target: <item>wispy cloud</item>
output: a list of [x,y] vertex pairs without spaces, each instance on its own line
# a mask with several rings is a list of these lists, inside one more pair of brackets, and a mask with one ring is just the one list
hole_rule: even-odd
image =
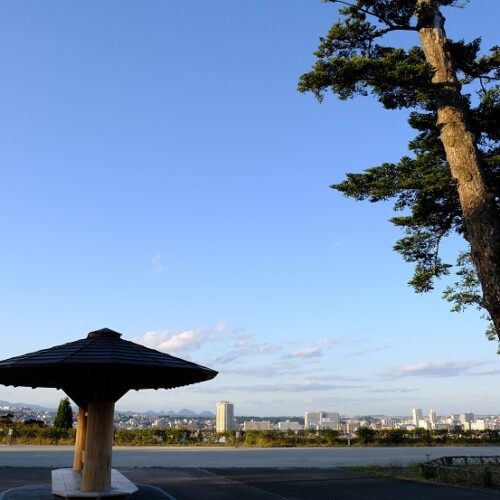
[[345,238],[341,238],[333,241],[331,243],[332,248],[341,248],[345,246],[348,242]]
[[410,364],[395,368],[387,375],[391,377],[401,378],[406,377],[420,376],[421,377],[453,377],[473,374],[474,368],[481,364],[477,362],[461,361],[445,361],[441,362],[426,362]]
[[328,350],[335,346],[348,343],[347,339],[341,338],[323,338],[316,340],[312,346],[294,350],[286,355],[286,357],[291,358],[300,358],[304,359],[311,358],[315,358],[323,356],[326,350]]
[[406,388],[387,386],[385,387],[379,387],[371,388],[367,391],[371,394],[390,393],[397,394],[401,394],[419,391],[421,389],[415,388]]
[[151,261],[153,272],[158,275],[162,274],[165,270],[165,269],[162,263],[162,258],[160,254],[157,254],[152,257]]
[[334,338],[323,338],[319,339],[314,343],[318,346],[331,346],[343,344],[348,343],[348,340],[345,338],[338,337]]
[[305,367],[298,366],[296,362],[288,359],[283,359],[279,360],[276,360],[272,363],[268,363],[264,365],[241,366],[239,365],[224,369],[225,373],[228,373],[258,378],[276,379],[277,377],[290,376],[296,377],[301,376],[306,376],[313,373],[315,374],[324,373],[328,370],[315,367]]
[[301,381],[303,382],[291,383],[261,384],[253,385],[227,386],[219,389],[219,391],[250,392],[258,393],[261,392],[277,392],[275,393],[286,392],[295,393],[321,391],[329,391],[337,389],[349,389],[354,387],[359,388],[359,386],[353,386],[323,383],[313,381]]
[[291,352],[288,356],[294,358],[306,358],[319,357],[323,355],[319,347],[310,347],[312,348],[308,348]]
[[479,368],[475,368],[469,371],[468,375],[475,376],[484,376],[495,375],[500,373],[500,369],[494,368],[481,367]]
[[250,357],[275,353],[281,350],[282,346],[278,344],[266,343],[257,343],[254,336],[246,334],[243,330],[239,329],[232,334],[232,344],[228,351],[219,355],[214,361],[220,363],[228,363],[240,359],[247,359]]

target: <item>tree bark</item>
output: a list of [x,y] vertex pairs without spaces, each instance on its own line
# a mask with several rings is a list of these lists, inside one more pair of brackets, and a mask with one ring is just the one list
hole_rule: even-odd
[[77,423],[76,437],[75,442],[75,449],[73,467],[73,471],[82,471],[83,467],[83,456],[86,438],[86,429],[87,425],[86,412],[83,408],[79,408]]
[[85,447],[85,453],[82,480],[82,492],[110,490],[111,486],[111,469],[114,415],[114,402],[89,402],[88,407],[87,427]]
[[467,121],[467,109],[448,48],[444,26],[445,19],[440,12],[435,0],[417,0],[416,16],[418,20],[419,35],[423,52],[427,61],[435,70],[433,80],[437,109],[437,123],[452,175],[456,181],[466,233],[466,237],[471,247],[472,258],[482,287],[484,305],[493,321],[497,334],[500,339],[500,229],[499,216],[493,192],[488,186],[484,170],[474,137],[469,128]]

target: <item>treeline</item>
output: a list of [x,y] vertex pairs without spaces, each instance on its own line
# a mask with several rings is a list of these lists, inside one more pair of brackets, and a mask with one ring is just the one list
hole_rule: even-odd
[[459,430],[427,430],[422,428],[418,428],[413,430],[397,429],[385,429],[377,430],[365,427],[358,428],[355,434],[356,440],[355,444],[363,446],[395,446],[399,445],[410,446],[414,445],[423,446],[456,445],[495,444],[500,444],[500,431],[492,430],[469,431]]
[[[379,430],[364,427],[358,429],[352,437],[345,436],[334,430],[306,431],[230,431],[219,433],[212,431],[201,431],[184,428],[176,429],[116,429],[114,435],[114,445],[145,446],[231,446],[254,447],[313,447],[352,446],[424,446],[500,444],[500,435],[498,431],[464,431],[383,429]],[[32,444],[73,445],[75,440],[76,428],[67,429],[48,426],[36,422],[34,423],[11,423],[0,428],[0,444],[9,444],[9,428],[13,429],[12,444]]]
[[[0,444],[28,444],[51,445],[65,445],[63,444],[73,445],[75,441],[76,429],[72,428],[70,429],[58,428],[50,426],[41,426],[37,424],[22,424],[16,423],[6,427],[0,428]],[[9,437],[9,428],[14,432]]]

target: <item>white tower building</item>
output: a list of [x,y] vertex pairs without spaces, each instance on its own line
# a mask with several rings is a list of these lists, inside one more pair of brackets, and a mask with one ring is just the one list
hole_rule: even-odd
[[234,429],[234,404],[227,401],[220,401],[216,406],[216,432],[222,432]]
[[418,408],[414,408],[413,410],[412,408],[412,414],[413,424],[417,426],[418,426],[420,421],[424,419],[423,418],[422,409]]
[[437,422],[436,412],[435,409],[431,409],[429,412],[429,421],[431,425],[434,424],[438,423]]

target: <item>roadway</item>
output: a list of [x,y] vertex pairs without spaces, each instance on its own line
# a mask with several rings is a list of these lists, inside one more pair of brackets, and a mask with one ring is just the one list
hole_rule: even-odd
[[[380,447],[304,448],[266,448],[192,447],[142,447],[114,446],[112,466],[116,468],[125,467],[154,467],[171,468],[175,467],[200,468],[250,468],[254,467],[271,468],[292,467],[309,468],[328,468],[352,466],[382,465],[408,465],[443,456],[482,456],[500,455],[500,446],[454,447]],[[0,466],[21,467],[71,467],[73,462],[73,446],[0,445]]]
[[[319,498],[323,500],[421,500],[441,500],[448,497],[457,500],[500,500],[500,491],[496,489],[479,490],[400,480],[372,475],[366,472],[341,468],[350,465],[404,465],[442,456],[500,455],[500,446],[488,447],[484,447],[400,448],[228,448],[167,447],[114,447],[113,465],[138,486],[139,492],[129,498],[137,500],[255,500],[307,500]],[[50,482],[51,468],[71,467],[73,459],[73,446],[54,446],[0,445],[0,500],[53,499]]]

